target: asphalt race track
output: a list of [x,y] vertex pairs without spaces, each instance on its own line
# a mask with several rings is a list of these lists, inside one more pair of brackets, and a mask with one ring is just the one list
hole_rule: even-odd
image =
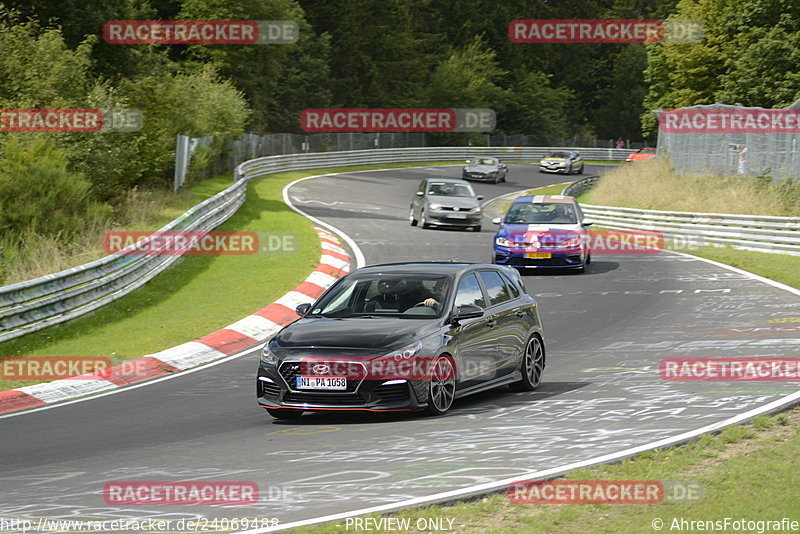
[[[139,518],[274,518],[287,523],[450,491],[615,453],[709,425],[780,399],[798,389],[790,382],[666,382],[658,376],[658,362],[665,357],[739,356],[797,356],[800,340],[797,330],[769,320],[800,315],[800,297],[728,269],[685,256],[662,253],[595,256],[585,274],[540,274],[525,276],[526,289],[538,299],[546,334],[547,364],[541,389],[530,393],[512,393],[505,387],[457,401],[446,417],[312,414],[291,422],[274,420],[255,405],[254,384],[258,356],[256,352],[196,371],[92,400],[0,419],[0,517]],[[351,173],[302,181],[288,192],[295,206],[343,231],[359,245],[368,264],[412,260],[460,260],[488,262],[495,227],[486,219],[481,232],[411,227],[408,222],[409,203],[421,177],[460,175],[460,167],[431,167]],[[193,480],[254,481],[261,487],[261,503],[250,506],[108,506],[100,493],[106,481],[156,481]],[[488,199],[520,189],[564,181],[570,177],[539,174],[533,166],[511,165],[507,183],[473,185]],[[586,174],[598,172],[598,166],[587,165]]]

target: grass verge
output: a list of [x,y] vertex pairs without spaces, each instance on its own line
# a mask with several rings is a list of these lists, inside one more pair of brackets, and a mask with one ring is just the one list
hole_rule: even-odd
[[590,204],[662,210],[744,214],[755,215],[800,216],[800,183],[792,180],[773,181],[770,176],[752,177],[735,175],[731,176],[677,174],[666,160],[652,160],[630,165],[624,165],[608,172],[589,193],[581,196],[579,201]]
[[[717,434],[702,436],[682,446],[643,453],[620,463],[575,470],[563,478],[570,480],[637,480],[680,481],[700,488],[702,497],[698,502],[689,503],[672,501],[655,504],[513,504],[503,492],[467,502],[410,509],[391,515],[399,518],[408,518],[413,526],[420,518],[439,519],[452,520],[452,531],[462,534],[549,533],[654,533],[654,520],[660,520],[664,532],[695,532],[712,529],[676,528],[676,521],[722,521],[726,518],[753,520],[781,520],[784,516],[800,522],[800,504],[795,496],[800,477],[800,410],[796,409],[774,416],[758,416],[749,424],[729,427]],[[338,534],[345,531],[345,520],[289,530],[293,534]],[[372,532],[398,532],[376,527]],[[376,520],[390,515],[365,515]],[[409,532],[431,532],[412,528]]]
[[[141,288],[84,317],[0,344],[0,358],[19,356],[52,357],[77,356],[106,356],[115,364],[192,340],[219,329],[267,305],[304,280],[317,264],[320,256],[319,242],[311,223],[282,203],[282,189],[288,183],[302,177],[328,173],[387,168],[386,165],[347,166],[279,173],[255,180],[249,184],[246,201],[233,217],[216,229],[222,231],[246,231],[292,233],[297,235],[297,249],[293,253],[213,256],[186,256]],[[227,175],[198,183],[182,204],[173,206],[164,216],[171,220],[193,205],[232,184],[232,175]],[[40,381],[0,380],[0,390],[30,385]],[[164,224],[155,220],[149,227],[131,229],[155,230]],[[395,167],[415,167],[421,163],[407,163]]]

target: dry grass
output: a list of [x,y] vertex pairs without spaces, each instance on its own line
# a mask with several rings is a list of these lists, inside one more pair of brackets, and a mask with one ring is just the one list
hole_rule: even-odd
[[791,187],[791,182],[783,184],[766,179],[737,176],[701,175],[680,175],[674,172],[666,161],[654,160],[620,167],[605,175],[584,201],[589,204],[610,205],[648,209],[765,215],[800,216],[800,204],[797,200],[799,186]]
[[0,249],[4,250],[7,263],[4,284],[12,284],[50,274],[101,258],[106,255],[103,248],[103,237],[106,232],[123,229],[140,230],[154,230],[181,214],[184,210],[181,206],[190,196],[187,192],[174,193],[166,191],[141,191],[133,190],[128,192],[118,205],[114,214],[114,220],[87,220],[79,234],[68,241],[61,236],[44,236],[36,234],[29,234],[24,237],[21,244],[13,243],[0,244]]

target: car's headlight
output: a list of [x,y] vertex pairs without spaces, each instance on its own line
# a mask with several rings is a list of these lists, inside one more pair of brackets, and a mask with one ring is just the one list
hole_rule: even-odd
[[472,213],[480,213],[481,211],[481,207],[474,207],[476,208],[471,208],[470,211]]
[[261,363],[268,365],[277,365],[278,359],[276,355],[270,351],[268,344],[263,347],[260,359]]
[[560,242],[558,245],[559,248],[569,248],[576,247],[580,246],[581,242],[580,237],[572,237]]
[[430,204],[429,208],[433,210],[438,210],[442,209],[442,205],[436,204]]
[[564,167],[567,166],[567,163],[565,162],[560,162],[559,161],[558,166]]
[[390,353],[385,356],[387,358],[394,358],[395,360],[408,359],[416,355],[422,347],[423,344],[422,341],[417,341],[417,342]]
[[505,247],[509,247],[511,246],[511,242],[506,238],[501,236],[495,238],[495,241],[496,245]]

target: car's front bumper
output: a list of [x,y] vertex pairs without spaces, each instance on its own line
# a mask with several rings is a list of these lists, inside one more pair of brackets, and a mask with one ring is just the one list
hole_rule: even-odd
[[409,380],[368,380],[348,379],[348,391],[298,390],[289,386],[291,375],[288,379],[279,372],[277,367],[260,364],[256,384],[257,399],[260,406],[267,409],[297,410],[306,411],[359,411],[382,412],[417,411],[424,409],[428,403],[418,401],[419,392],[425,387],[419,381]]
[[496,180],[499,175],[497,174],[470,173],[463,173],[461,177],[465,180],[476,181],[481,181],[492,182]]
[[569,170],[569,166],[556,166],[544,165],[540,164],[539,167],[540,172],[564,173],[566,174]]
[[479,212],[476,213],[463,211],[457,212],[449,210],[428,210],[427,215],[427,222],[430,224],[452,226],[472,226],[480,224],[482,219],[482,214]]
[[509,266],[521,269],[578,269],[585,266],[586,255],[579,249],[560,249],[556,252],[550,252],[550,258],[534,258],[526,257],[526,252],[519,252],[508,248],[495,245],[493,260],[495,264]]

